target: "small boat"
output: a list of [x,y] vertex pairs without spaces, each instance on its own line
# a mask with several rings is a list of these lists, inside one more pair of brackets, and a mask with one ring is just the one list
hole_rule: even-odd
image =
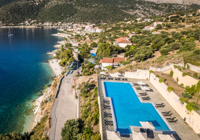
[[9,27],[8,37],[14,36],[13,35],[13,33],[12,35]]

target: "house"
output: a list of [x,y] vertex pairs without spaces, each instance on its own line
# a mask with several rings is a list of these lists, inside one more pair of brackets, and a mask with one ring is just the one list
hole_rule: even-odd
[[162,24],[162,22],[157,21],[153,23],[153,27],[155,27],[159,24],[163,25]]
[[181,16],[179,14],[176,14],[168,16],[169,20],[171,17]]
[[118,45],[120,47],[124,48],[128,45],[132,45],[132,42],[128,40],[130,39],[127,37],[120,37],[122,38],[115,39],[114,44],[114,45]]
[[159,32],[155,31],[153,32],[151,33],[153,34],[162,34]]
[[150,31],[156,28],[152,26],[146,26],[141,30],[146,30]]
[[151,19],[144,19],[144,22],[151,22]]
[[79,43],[78,42],[74,42],[72,43],[71,43],[73,47],[78,47],[79,45]]
[[138,19],[136,19],[138,23],[142,18],[137,18]]
[[103,57],[104,58],[99,61],[101,69],[104,70],[108,70],[104,67],[111,66],[116,67],[121,66],[120,61],[125,61],[125,58],[115,57],[111,58]]
[[197,15],[200,14],[200,10],[199,8],[196,12]]
[[134,34],[135,36],[135,32],[130,33],[128,35],[130,39]]

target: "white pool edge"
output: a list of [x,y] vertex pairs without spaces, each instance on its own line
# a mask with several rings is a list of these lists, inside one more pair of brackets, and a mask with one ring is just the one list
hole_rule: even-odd
[[[167,133],[174,134],[175,132],[171,127],[160,111],[156,108],[154,103],[149,101],[143,101],[134,86],[131,82],[127,82],[123,81],[124,82],[120,81],[122,82],[118,81],[106,81],[102,80],[103,92],[104,98],[105,98],[109,99],[111,107],[112,118],[113,122],[114,130],[117,131],[117,126],[116,122],[115,113],[113,107],[112,100],[111,102],[111,97],[107,97],[105,91],[104,81],[105,82],[112,82],[125,83],[129,83],[135,92],[137,96],[141,103],[151,103],[157,112],[165,123],[170,130],[170,131],[153,130],[154,132],[159,133]],[[131,127],[139,128],[143,128],[142,127],[136,126],[131,126],[131,125],[129,126],[132,131]],[[122,135],[126,135],[128,134],[124,134]],[[120,134],[122,134],[121,132]]]

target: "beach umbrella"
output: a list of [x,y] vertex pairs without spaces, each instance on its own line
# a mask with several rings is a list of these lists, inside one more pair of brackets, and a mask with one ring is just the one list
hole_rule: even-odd
[[162,134],[158,134],[158,136],[160,139],[161,140],[176,140],[174,139],[169,135],[163,134]]
[[136,83],[140,84],[138,85],[147,85],[142,81],[140,81]]
[[133,140],[146,140],[144,136],[143,136],[141,132],[139,132],[133,136],[132,137]]
[[107,136],[107,140],[121,140],[117,134],[116,135],[115,131],[112,131],[106,130]]
[[141,89],[144,90],[150,90],[148,87],[144,86],[142,86]]
[[149,121],[144,122],[140,121],[140,123],[142,126],[142,128],[147,129],[155,129],[155,128],[152,123],[148,122]]

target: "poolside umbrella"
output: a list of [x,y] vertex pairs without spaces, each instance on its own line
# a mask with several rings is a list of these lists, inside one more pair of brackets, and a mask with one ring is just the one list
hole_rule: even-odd
[[107,73],[103,72],[100,72],[100,74],[105,75]]
[[161,140],[174,140],[170,135],[158,134],[158,136],[160,139]]
[[146,140],[144,136],[143,136],[141,132],[137,132],[139,133],[135,134],[135,136],[132,135],[133,140]]
[[147,121],[145,122],[140,121],[140,123],[142,126],[142,128],[147,129],[155,129],[155,127],[153,126],[154,125]]
[[116,135],[115,131],[112,131],[106,130],[107,136],[107,140],[121,140],[117,134]]
[[144,82],[140,81],[136,83],[140,84],[138,85],[146,85]]
[[142,86],[141,89],[144,90],[150,90],[148,87],[144,86]]

